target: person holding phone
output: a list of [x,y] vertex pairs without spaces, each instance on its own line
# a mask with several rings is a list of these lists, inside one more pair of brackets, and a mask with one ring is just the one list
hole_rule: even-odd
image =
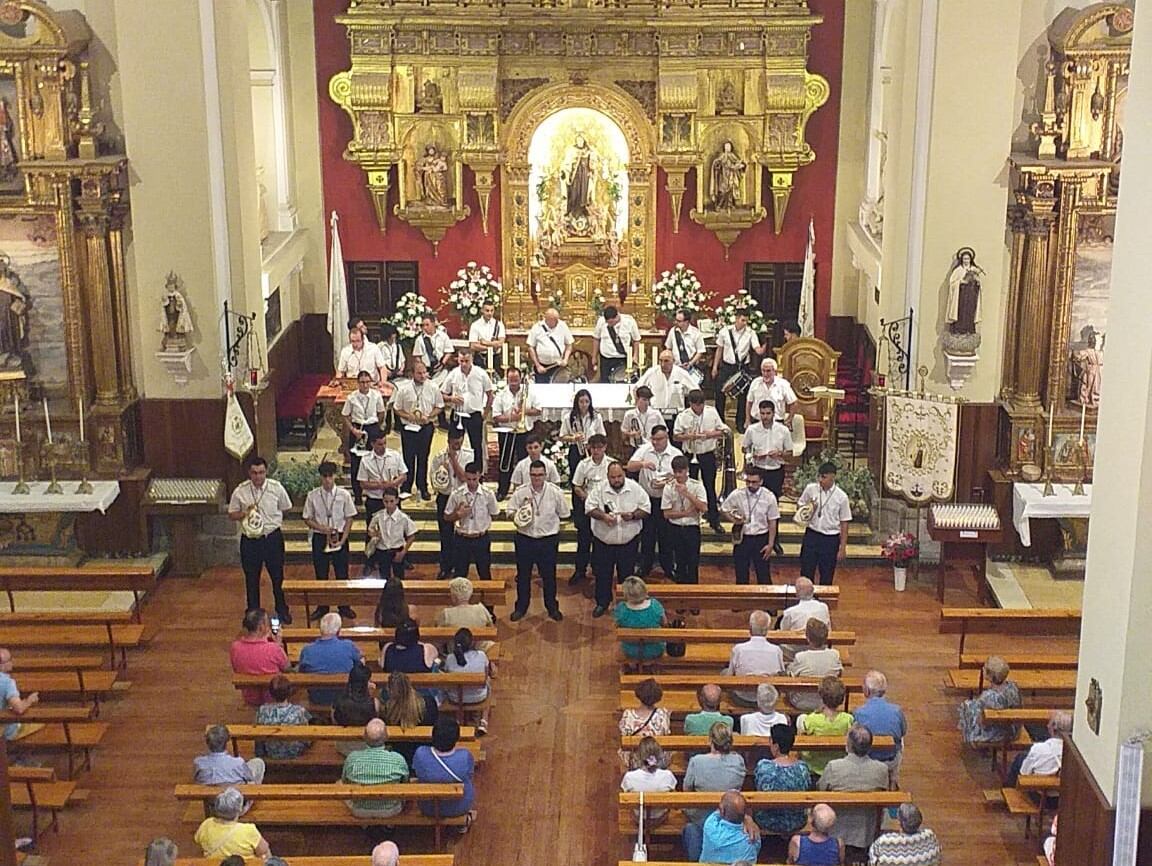
[[[279,634],[280,623],[279,618],[270,619],[265,609],[256,608],[247,612],[243,618],[241,634],[230,645],[230,660],[234,673],[271,676],[289,670],[290,664]],[[261,686],[242,689],[242,696],[246,706],[260,706],[266,699],[267,690]]]

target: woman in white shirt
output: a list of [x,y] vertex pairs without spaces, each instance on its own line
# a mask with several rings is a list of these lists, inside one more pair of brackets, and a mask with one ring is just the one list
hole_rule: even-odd
[[602,418],[593,406],[590,392],[585,388],[576,392],[570,412],[561,417],[560,440],[569,444],[568,461],[570,477],[581,459],[587,455],[587,440],[594,434],[606,435],[606,429]]
[[[487,700],[489,692],[489,681],[495,672],[494,667],[483,650],[475,649],[472,632],[467,628],[460,628],[454,635],[450,651],[445,660],[445,670],[450,673],[456,672],[467,673],[485,673],[487,678],[484,686],[462,689],[462,701],[465,713],[467,705],[480,704]],[[479,712],[480,718],[477,724],[477,735],[483,736],[487,733],[489,708],[485,706]]]
[[772,726],[780,724],[789,725],[789,718],[775,709],[779,696],[777,688],[769,683],[762,683],[757,687],[756,696],[757,712],[747,713],[740,716],[740,734],[748,736],[770,736]]
[[[676,777],[667,767],[668,760],[660,744],[654,737],[646,736],[639,743],[634,754],[633,764],[637,768],[624,773],[620,789],[624,792],[668,792],[676,790]],[[669,810],[646,808],[645,823],[651,825],[663,823]],[[634,812],[634,818],[639,819],[639,809]]]

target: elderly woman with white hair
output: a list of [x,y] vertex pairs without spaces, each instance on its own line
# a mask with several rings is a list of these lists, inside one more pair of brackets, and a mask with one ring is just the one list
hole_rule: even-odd
[[144,866],[174,866],[178,855],[178,848],[172,840],[164,837],[158,837],[148,844],[145,855]]
[[884,833],[875,839],[870,846],[868,863],[872,866],[940,866],[943,851],[933,830],[922,827],[923,819],[921,811],[914,803],[906,802],[898,806],[897,815],[900,831]]
[[770,683],[760,683],[756,691],[756,701],[757,711],[740,715],[740,734],[750,736],[770,736],[772,726],[779,724],[787,725],[790,721],[786,715],[777,711],[776,707],[779,697],[778,689]]
[[965,744],[1008,742],[1015,738],[1017,728],[1013,725],[987,724],[982,715],[986,709],[1014,709],[1022,706],[1021,694],[1015,683],[1008,679],[1010,668],[1004,659],[998,656],[989,656],[983,667],[983,675],[988,687],[978,696],[964,701],[959,706],[959,726]]
[[[435,625],[439,627],[464,628],[472,629],[493,627],[495,621],[492,614],[484,604],[471,602],[474,589],[472,582],[467,577],[456,577],[449,582],[448,586],[452,604],[440,611],[435,620]],[[474,648],[486,652],[492,645],[492,641],[477,641]]]
[[235,787],[229,787],[217,794],[213,806],[213,817],[205,818],[195,833],[194,840],[201,847],[204,858],[223,858],[231,855],[266,858],[270,856],[270,847],[255,825],[250,823],[241,823],[239,819],[244,810],[244,797]]

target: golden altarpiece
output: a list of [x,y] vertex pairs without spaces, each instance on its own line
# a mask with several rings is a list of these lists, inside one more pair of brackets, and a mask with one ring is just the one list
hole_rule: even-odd
[[[568,322],[578,327],[592,324],[595,295],[620,295],[642,326],[652,326],[658,166],[662,168],[675,233],[679,230],[688,177],[695,172],[697,197],[688,217],[712,230],[727,247],[746,229],[768,217],[763,190],[770,190],[771,220],[780,231],[796,172],[817,157],[804,138],[808,118],[828,98],[828,83],[806,69],[810,30],[823,20],[801,0],[698,0],[670,3],[653,0],[504,0],[463,4],[450,0],[353,0],[337,21],[348,29],[352,66],[330,81],[330,96],[351,116],[354,131],[344,155],[361,166],[383,232],[390,213],[419,228],[434,246],[476,206],[485,232],[500,231],[506,320],[513,328],[533,323],[552,297],[562,301]],[[499,226],[489,225],[491,196],[499,186]],[[472,189],[463,189],[464,165],[471,169]]]
[[1005,478],[1034,480],[1042,469],[1054,479],[1077,480],[1091,476],[1101,378],[1106,375],[1107,316],[1116,203],[1122,164],[1124,119],[1133,16],[1131,3],[1104,3],[1060,14],[1049,31],[1050,52],[1031,129],[1035,146],[1030,152],[1012,154],[1014,194],[1009,213],[1012,264],[1000,402],[1002,408],[999,456]]

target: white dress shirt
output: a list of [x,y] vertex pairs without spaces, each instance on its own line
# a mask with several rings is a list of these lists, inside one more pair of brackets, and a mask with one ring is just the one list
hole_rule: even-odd
[[[766,637],[752,635],[748,641],[733,646],[726,674],[733,676],[772,676],[782,674],[784,669],[783,653],[780,647],[768,641]],[[756,701],[756,690],[741,689],[732,691],[743,700]]]
[[[751,357],[751,353],[759,349],[760,343],[758,338],[751,328],[746,326],[742,331],[737,332],[734,326],[726,326],[719,331],[717,338],[717,349],[722,353],[721,358],[722,362],[729,365],[742,364],[747,364]],[[733,353],[733,341],[737,350]]]
[[456,512],[461,503],[467,503],[472,509],[469,515],[456,521],[456,530],[470,535],[488,532],[491,526],[493,518],[498,515],[500,507],[493,492],[480,484],[475,492],[469,490],[465,483],[451,492],[445,507],[445,513]]
[[[539,408],[539,403],[531,389],[521,384],[518,391],[514,393],[509,387],[497,391],[493,399],[492,412],[493,417],[508,416],[523,404],[523,411]],[[499,423],[502,427],[511,428],[516,427],[517,421],[507,420]],[[526,416],[524,420],[525,428],[530,427],[531,423]]]
[[487,321],[482,317],[472,322],[469,328],[468,339],[470,343],[483,342],[492,342],[506,338],[506,330],[504,326],[494,315],[491,320]]
[[[307,494],[303,510],[303,520],[319,523],[337,532],[342,532],[347,522],[358,513],[350,493],[346,488],[335,486],[330,492],[321,487],[314,488]],[[311,535],[328,535],[311,528]]]
[[629,461],[651,461],[656,465],[656,469],[642,468],[639,472],[639,482],[641,487],[653,498],[659,499],[662,495],[664,484],[657,481],[660,476],[672,477],[671,463],[674,458],[683,454],[680,450],[670,444],[666,445],[664,452],[657,452],[651,442],[646,442],[638,447],[634,452]]
[[1033,744],[1030,748],[1025,757],[1020,770],[1020,775],[1056,775],[1061,771],[1062,762],[1063,739],[1059,737],[1052,737]]
[[398,341],[395,343],[381,342],[376,345],[386,370],[387,368],[391,375],[398,375],[403,371],[405,364],[405,356],[402,347]]
[[357,390],[347,395],[341,413],[353,425],[362,427],[367,425],[380,423],[380,414],[384,412],[386,407],[384,399],[379,390],[372,388],[365,394]]
[[455,407],[458,415],[466,417],[483,411],[487,405],[488,395],[494,391],[490,376],[484,369],[474,365],[466,375],[459,366],[452,370],[445,379],[441,391],[446,396],[464,396],[464,403]]
[[601,484],[591,491],[585,503],[586,511],[599,509],[615,519],[610,523],[599,520],[591,520],[592,534],[604,544],[621,545],[630,542],[639,534],[643,526],[643,519],[627,520],[620,520],[618,515],[634,512],[642,512],[643,516],[651,513],[651,501],[646,492],[634,480],[626,478],[622,487],[618,490],[613,489],[609,483]]
[[749,388],[746,400],[747,407],[751,412],[753,417],[759,417],[759,411],[758,407],[761,400],[769,400],[773,402],[776,420],[783,420],[787,414],[787,406],[797,400],[796,394],[787,380],[777,375],[769,385],[762,376],[753,381]]
[[[401,475],[406,474],[409,470],[401,454],[387,448],[382,456],[372,452],[362,458],[357,475],[357,482],[378,481],[393,482]],[[381,499],[383,495],[383,489],[364,489],[365,496],[374,499]]]
[[636,387],[647,386],[652,390],[651,406],[666,413],[678,412],[684,408],[686,394],[697,387],[691,376],[681,367],[674,365],[670,374],[666,375],[658,365],[647,370],[638,381]]
[[[681,334],[687,354],[687,361],[691,361],[697,354],[704,352],[705,344],[701,331],[694,325],[689,325],[685,332]],[[681,356],[679,345],[676,334],[680,330],[674,326],[669,331],[664,346],[671,351],[677,364],[682,364],[686,361]]]
[[[450,475],[452,479],[450,483],[450,492],[465,482],[462,476],[454,473],[449,462],[449,452],[446,448],[431,459],[428,470],[430,479],[441,464],[448,463]],[[462,446],[457,453],[457,461],[462,474],[469,463],[474,462],[474,450]]]
[[639,427],[641,442],[648,442],[651,438],[651,432],[654,427],[660,425],[665,425],[665,420],[660,410],[650,407],[642,413],[636,406],[625,411],[621,425],[621,430],[624,435],[633,432]]
[[[682,433],[706,433],[727,428],[714,406],[705,405],[702,412],[698,415],[691,407],[680,412],[677,417],[674,425],[675,437],[679,440]],[[709,453],[714,452],[717,447],[719,440],[715,438],[681,442],[686,455]]]
[[738,512],[744,516],[744,535],[766,535],[769,531],[769,522],[779,519],[780,514],[777,501],[772,492],[761,486],[755,493],[746,487],[735,490],[724,499],[721,508],[730,514]]
[[[510,477],[510,484],[515,487],[528,484],[530,480],[530,466],[533,460],[530,456],[524,458],[516,464]],[[546,480],[553,484],[559,484],[561,479],[555,464],[551,459],[542,455],[539,459],[544,465],[546,470]]]
[[396,549],[404,546],[406,539],[415,535],[417,531],[417,524],[404,512],[398,507],[391,515],[386,509],[379,510],[373,517],[368,529],[370,536],[374,535],[378,536],[377,548],[389,550]]
[[[409,379],[398,384],[393,399],[393,408],[411,414],[419,412],[423,417],[426,423],[432,420],[436,411],[444,406],[443,397],[438,388],[426,380],[418,385],[415,380]],[[417,431],[421,428],[414,424],[405,424],[405,429]]]
[[[664,487],[661,498],[661,505],[662,511],[681,511],[695,507],[687,498],[678,492],[675,480]],[[702,481],[690,478],[686,480],[685,485],[694,498],[706,504],[706,492]],[[668,522],[675,525],[690,527],[699,527],[701,510],[687,516],[675,518],[668,518]]]
[[776,470],[784,465],[781,460],[767,456],[770,451],[781,451],[785,453],[791,453],[793,443],[790,429],[786,425],[779,423],[772,423],[767,429],[760,421],[748,425],[743,437],[743,448],[751,454],[751,464],[764,469]]
[[566,348],[574,343],[574,339],[567,325],[562,321],[558,321],[555,328],[550,329],[544,321],[539,321],[530,329],[526,339],[527,346],[533,349],[540,364],[550,366],[560,363]]
[[598,412],[594,412],[590,418],[585,415],[578,415],[575,424],[572,420],[571,412],[567,411],[562,415],[559,436],[564,437],[583,433],[585,444],[592,435],[598,434],[606,435],[606,429],[602,418]]
[[608,467],[616,461],[612,457],[605,455],[598,464],[591,456],[585,457],[578,463],[572,476],[572,483],[574,487],[584,488],[589,493],[598,486],[606,482]]
[[798,508],[808,502],[816,502],[816,509],[807,527],[826,535],[839,535],[841,522],[851,521],[852,517],[849,501],[846,493],[835,484],[827,491],[822,490],[818,482],[812,482],[806,486],[797,503]]
[[622,352],[617,349],[611,338],[608,325],[603,316],[598,317],[593,330],[593,339],[597,341],[600,355],[606,358],[632,358],[634,354],[632,347],[641,341],[640,331],[634,318],[628,314],[620,313],[618,321],[614,327],[616,335],[624,351]]
[[518,488],[512,493],[507,508],[508,514],[514,514],[525,502],[532,501],[536,518],[531,525],[525,528],[517,528],[517,532],[533,538],[541,538],[558,535],[561,519],[567,519],[572,514],[569,501],[558,486],[551,482],[546,481],[538,493],[530,483]]
[[431,370],[439,366],[442,358],[447,354],[454,352],[454,347],[447,333],[442,330],[438,330],[430,338],[434,357],[430,358],[427,355],[425,339],[427,335],[422,331],[415,339],[413,347],[413,356],[422,361]]
[[770,736],[772,726],[780,724],[786,725],[790,724],[788,716],[776,711],[766,714],[757,711],[749,713],[745,713],[740,716],[740,734],[747,736]]
[[779,627],[780,631],[803,631],[809,619],[814,618],[820,620],[831,628],[831,622],[829,608],[825,602],[813,598],[803,600],[785,608],[782,614]]
[[250,480],[243,482],[234,490],[230,500],[229,513],[247,512],[253,504],[263,519],[264,536],[266,536],[281,528],[283,523],[283,512],[292,507],[292,502],[283,485],[275,479],[266,478],[262,486],[257,489]]
[[360,350],[355,350],[351,344],[344,346],[341,350],[337,367],[338,376],[344,378],[356,378],[360,372],[367,372],[371,374],[373,382],[380,382],[379,367],[385,366],[376,344],[365,341]]

